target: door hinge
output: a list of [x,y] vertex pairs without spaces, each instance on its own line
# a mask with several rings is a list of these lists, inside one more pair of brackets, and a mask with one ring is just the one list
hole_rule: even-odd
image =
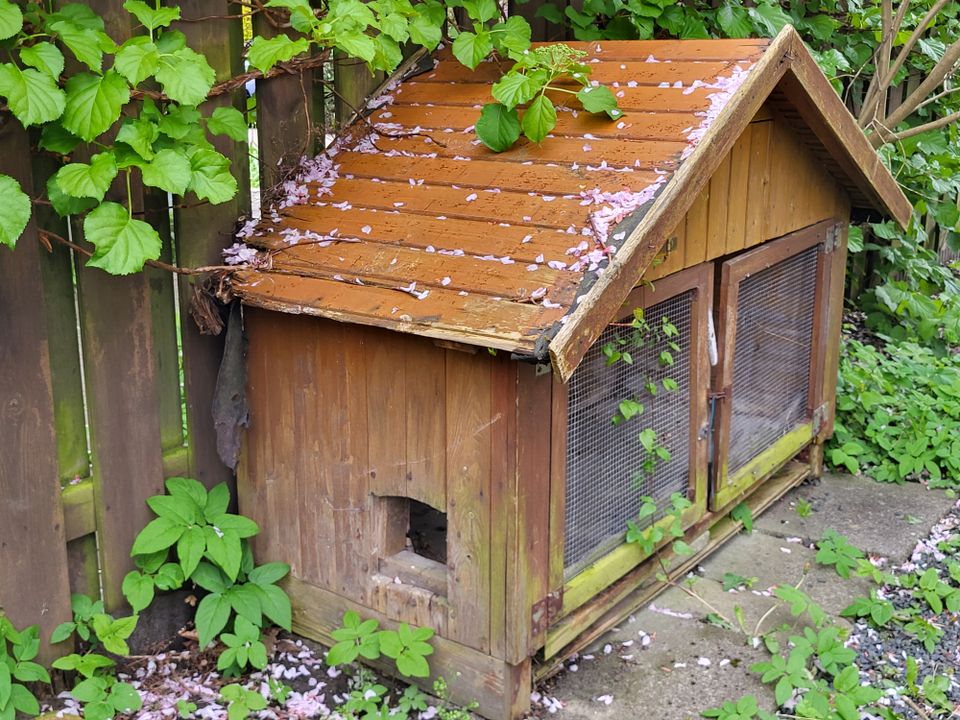
[[562,609],[562,589],[548,594],[538,602],[534,603],[531,614],[532,622],[531,632],[535,636],[546,632],[548,628],[559,616]]
[[831,253],[838,247],[841,234],[842,226],[838,224],[829,227],[826,232],[826,236],[822,246],[825,253]]

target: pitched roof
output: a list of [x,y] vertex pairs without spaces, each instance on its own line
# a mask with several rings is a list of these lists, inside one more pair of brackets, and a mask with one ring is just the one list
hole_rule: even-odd
[[910,217],[910,205],[793,30],[787,27],[775,40],[629,41],[572,44],[587,52],[593,78],[615,91],[625,115],[618,123],[562,107],[554,134],[540,145],[523,142],[506,153],[493,154],[477,141],[471,128],[499,70],[489,62],[472,73],[444,54],[432,71],[413,77],[371,103],[379,108],[329,152],[305,164],[301,179],[286,184],[288,198],[259,225],[246,228],[246,243],[271,251],[268,267],[234,273],[232,287],[245,303],[282,311],[309,314],[544,357],[548,349],[556,369],[565,380],[615,312],[751,118],[768,98],[801,120],[812,148],[848,189],[855,205],[876,208],[903,223]]

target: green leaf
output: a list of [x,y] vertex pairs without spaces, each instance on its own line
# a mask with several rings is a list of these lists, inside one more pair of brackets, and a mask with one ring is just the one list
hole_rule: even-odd
[[47,31],[56,35],[78,60],[86,65],[93,71],[99,73],[102,68],[103,47],[104,39],[109,40],[103,31],[103,22],[86,6],[75,2],[62,7],[60,11],[51,15],[46,27]]
[[334,42],[337,47],[350,56],[362,59],[368,62],[373,61],[376,53],[376,45],[374,39],[362,32],[355,32],[341,34],[336,36]]
[[133,611],[137,613],[149,606],[154,597],[155,587],[153,578],[136,571],[127,574],[123,580],[121,589],[125,597],[129,603]]
[[507,108],[511,109],[521,104],[529,102],[543,86],[544,80],[543,76],[536,77],[511,70],[492,86],[492,94],[494,98]]
[[247,55],[251,65],[265,74],[279,62],[284,62],[309,50],[310,44],[306,39],[300,38],[293,40],[285,35],[279,35],[275,37],[267,39],[257,35],[250,44]]
[[39,715],[40,711],[40,706],[38,700],[24,685],[14,684],[11,689],[11,694],[10,698],[13,709],[30,717],[35,717]]
[[65,155],[71,153],[82,140],[66,130],[58,123],[48,123],[43,126],[39,142],[40,147],[49,151]]
[[717,23],[723,31],[726,36],[732,38],[746,38],[750,36],[753,28],[747,11],[741,6],[732,2],[726,2],[717,10]]
[[174,7],[162,6],[155,8],[140,0],[125,0],[123,7],[133,15],[149,30],[154,30],[159,27],[169,26],[174,21],[180,19],[180,7]]
[[146,185],[159,188],[175,195],[182,195],[186,193],[192,176],[190,161],[176,150],[164,149],[157,153],[153,160],[142,167],[143,180]]
[[[83,223],[85,238],[95,245],[95,252],[87,264],[104,270],[112,274],[121,275],[140,271],[147,259],[158,259],[162,248],[162,242],[156,230],[148,223],[131,218],[126,208],[114,202],[105,202],[88,214]],[[156,551],[172,545],[183,532],[183,526],[177,526],[162,518],[158,518],[147,525],[134,543],[133,554],[142,554]],[[151,527],[151,535],[148,540],[140,540]]]
[[49,74],[32,68],[21,70],[13,64],[1,64],[0,69],[0,96],[6,97],[9,108],[16,118],[25,126],[37,125],[56,120],[63,114],[66,104],[66,96]]
[[210,132],[219,135],[224,135],[238,142],[245,142],[247,138],[248,126],[243,114],[234,107],[218,107],[213,112],[211,116],[207,121],[207,126]]
[[271,562],[257,567],[248,574],[249,581],[260,585],[274,584],[287,575],[290,571],[290,567],[287,563]]
[[113,685],[110,690],[110,702],[118,712],[129,713],[138,710],[142,705],[142,700],[140,695],[136,689],[130,684],[122,682],[118,682]]
[[156,586],[161,590],[167,591],[179,589],[183,584],[185,578],[181,566],[176,563],[165,563],[158,571],[154,579]]
[[9,176],[0,173],[0,197],[4,198],[0,206],[0,244],[6,245],[12,249],[28,224],[31,214],[31,200],[22,190],[18,182]]
[[205,100],[216,79],[215,72],[204,56],[189,48],[181,48],[170,54],[161,54],[155,77],[162,87],[165,94],[174,101],[186,105],[193,106],[198,105]]
[[258,627],[262,625],[261,601],[255,585],[248,583],[229,588],[224,595],[238,615]]
[[511,15],[506,21],[493,26],[492,31],[496,39],[497,45],[501,52],[505,51],[514,58],[518,58],[531,46],[531,28],[527,20],[519,15]]
[[257,585],[256,589],[260,597],[262,613],[278,626],[289,631],[291,627],[292,616],[290,600],[286,593],[279,587],[275,585]]
[[142,36],[136,36],[123,43],[116,55],[114,61],[114,68],[129,81],[133,86],[156,74],[159,68],[160,55],[156,45],[149,38]]
[[730,512],[730,517],[734,520],[742,523],[747,534],[752,534],[753,526],[753,518],[751,509],[746,503],[740,503]]
[[[20,32],[23,26],[23,16],[21,11],[17,5],[7,0],[0,0],[0,40],[10,38]],[[5,703],[0,703],[1,708]]]
[[521,120],[521,126],[526,137],[535,143],[540,143],[556,126],[557,119],[556,110],[551,100],[545,95],[540,95],[530,103]]
[[226,513],[210,518],[210,522],[223,532],[231,531],[237,534],[241,538],[248,538],[258,534],[260,529],[256,522],[247,517]]
[[159,127],[149,120],[141,119],[125,120],[117,135],[116,141],[129,145],[140,157],[146,160],[152,159],[154,155],[153,145],[159,137]]
[[72,622],[64,622],[57,626],[51,634],[50,641],[53,645],[67,640],[74,632],[76,628],[76,623]]
[[577,93],[577,97],[580,101],[586,111],[593,113],[606,112],[608,113],[614,110],[618,110],[617,103],[617,99],[609,88],[601,85],[602,86],[587,86],[583,88]]
[[186,577],[190,577],[197,568],[206,547],[206,542],[202,529],[198,527],[190,527],[182,534],[177,543],[177,553],[183,573]]
[[93,198],[100,202],[117,174],[117,168],[112,152],[102,152],[93,156],[89,164],[85,163],[71,163],[62,167],[55,175],[58,187],[66,194],[76,198]]
[[11,692],[12,676],[10,669],[5,662],[0,662],[0,708],[6,706],[9,701]]
[[56,81],[64,70],[64,58],[62,52],[51,42],[40,42],[34,45],[22,48],[20,52],[20,58],[23,63],[49,75]]
[[748,12],[758,27],[762,28],[771,37],[777,35],[783,27],[791,22],[790,18],[781,8],[779,3],[765,2],[761,2],[754,7],[749,8]]
[[222,594],[214,593],[204,597],[198,605],[195,620],[199,638],[200,647],[205,648],[226,625],[230,615],[231,607],[227,599]]
[[192,174],[189,188],[201,199],[208,199],[213,205],[228,201],[234,197],[238,188],[236,180],[230,172],[229,160],[218,152],[207,149],[199,149],[193,153],[190,159]]
[[475,69],[483,59],[487,57],[493,49],[493,38],[487,30],[482,30],[477,33],[463,32],[457,36],[452,45],[453,54],[461,63],[471,69]]
[[194,572],[190,574],[190,579],[200,587],[212,593],[223,593],[230,585],[228,581],[220,570],[210,563],[202,560],[198,565]]
[[516,108],[510,109],[499,103],[489,103],[484,106],[475,125],[475,131],[478,137],[487,147],[496,152],[502,152],[510,148],[519,137],[521,128]]
[[69,693],[77,700],[86,703],[94,702],[103,698],[105,691],[105,681],[101,678],[92,678],[79,682]]
[[205,487],[198,481],[192,478],[178,477],[170,477],[165,482],[165,487],[170,495],[179,498],[184,498],[192,501],[196,506],[201,509],[205,507],[208,495]]
[[418,3],[414,8],[417,14],[411,20],[408,28],[412,42],[432,50],[438,45],[442,38],[442,30],[439,23],[434,21],[424,9],[424,3]]
[[129,100],[129,87],[125,79],[114,70],[110,70],[102,76],[82,73],[71,76],[66,83],[66,103],[62,123],[66,129],[86,141],[91,141],[110,128],[119,117],[123,107]]

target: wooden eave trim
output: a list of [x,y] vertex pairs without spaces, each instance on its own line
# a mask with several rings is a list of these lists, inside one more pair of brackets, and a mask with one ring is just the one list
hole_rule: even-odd
[[749,76],[723,109],[694,151],[680,167],[617,252],[616,259],[578,304],[549,346],[553,367],[563,382],[567,382],[589,348],[621,306],[624,300],[666,241],[667,235],[684,216],[741,133],[782,78],[795,54],[796,31],[788,25],[773,41],[752,69]]
[[880,157],[813,59],[799,35],[794,32],[792,36],[793,42],[792,61],[780,85],[780,89],[821,143],[835,159],[849,179],[878,210],[893,218],[905,229],[912,215],[912,207],[899,185],[881,161]]
[[277,300],[271,300],[254,293],[246,294],[241,291],[237,293],[243,305],[294,315],[308,315],[341,322],[383,328],[398,332],[449,342],[460,343],[516,353],[527,356],[533,356],[538,335],[532,335],[527,339],[501,334],[485,334],[472,329],[411,321],[396,321],[376,316],[359,314],[326,307],[319,307]]

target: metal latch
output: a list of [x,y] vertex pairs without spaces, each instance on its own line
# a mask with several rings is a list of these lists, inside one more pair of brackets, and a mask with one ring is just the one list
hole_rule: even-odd
[[829,412],[829,404],[825,403],[818,407],[813,411],[811,421],[813,434],[818,435],[826,424]]
[[544,633],[548,628],[559,616],[562,609],[562,590],[549,593],[543,598],[532,606],[532,624],[531,631],[533,635],[538,635]]
[[839,243],[841,227],[840,225],[832,225],[827,230],[825,239],[823,243],[823,252],[828,253],[832,252],[838,247]]

